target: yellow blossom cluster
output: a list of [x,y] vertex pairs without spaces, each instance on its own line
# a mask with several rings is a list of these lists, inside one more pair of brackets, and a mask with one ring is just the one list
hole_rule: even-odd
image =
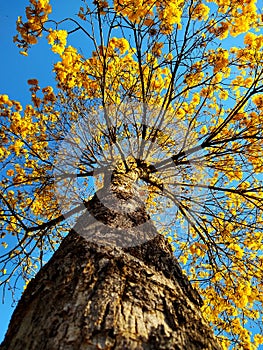
[[240,1],[241,0],[237,1],[234,1],[232,5],[232,11],[231,16],[232,14],[233,20],[232,25],[230,29],[230,34],[233,36],[239,35],[239,34],[247,32],[251,27],[253,27],[257,26],[259,20],[259,16],[257,13],[257,0],[247,0],[249,1],[244,0]]
[[244,42],[250,50],[252,48],[256,50],[260,50],[263,46],[263,35],[257,35],[251,32],[248,32],[244,37]]
[[108,7],[109,6],[107,1],[105,0],[97,0],[96,3],[96,5],[100,14],[102,15],[106,14],[106,10]]
[[224,73],[224,75],[229,75],[230,71],[229,64],[229,51],[225,49],[220,48],[216,50],[211,50],[209,51],[207,59],[209,64],[212,66],[213,66],[213,71],[214,73],[218,73],[219,72]]
[[155,42],[152,48],[152,54],[155,56],[160,57],[162,53],[162,49],[164,45],[162,42]]
[[[194,241],[189,238],[189,243],[177,243],[181,250],[179,260],[191,271],[190,278],[194,280],[200,279],[200,283],[194,281],[194,286],[198,289],[204,300],[203,313],[205,319],[215,325],[218,331],[224,334],[232,333],[238,336],[238,345],[233,349],[246,349],[257,350],[263,339],[258,333],[254,338],[245,323],[251,321],[260,322],[260,312],[256,309],[263,302],[262,275],[262,247],[263,235],[262,231],[248,230],[235,237],[236,222],[242,218],[242,226],[247,228],[246,215],[246,208],[250,208],[249,212],[255,207],[261,208],[263,191],[255,193],[253,191],[249,192],[249,188],[254,187],[248,181],[240,182],[238,190],[234,187],[225,193],[229,200],[220,204],[227,208],[227,213],[221,212],[217,213],[211,221],[211,226],[207,227],[207,244],[204,244],[205,239],[195,240],[199,236],[190,231]],[[231,180],[240,181],[242,177],[242,172],[236,163],[236,158],[225,154],[223,163],[218,164],[218,168]],[[209,264],[209,254],[213,249],[217,249],[217,257],[223,261],[221,268],[215,269],[213,264]],[[243,153],[247,155],[260,155],[263,148],[259,144],[257,149],[252,149]],[[219,336],[223,349],[228,349],[231,344],[228,338]],[[241,190],[252,197],[247,199],[239,194]],[[210,281],[204,289],[201,281]],[[214,240],[215,246],[211,248],[210,239]],[[239,315],[243,315],[244,322],[239,321],[243,318]],[[238,141],[233,149],[237,149]],[[227,216],[231,214],[231,220]]]
[[[263,169],[263,142],[257,144],[253,143],[252,143],[246,147],[247,153],[247,159],[252,165],[255,172],[256,173],[262,173]],[[262,124],[262,121],[261,122],[259,126],[260,128]],[[261,194],[263,193],[261,192],[260,192]],[[262,120],[263,120],[263,118],[261,119]],[[260,201],[260,196],[259,199]]]
[[13,105],[13,101],[10,100],[8,95],[4,94],[2,95],[0,95],[0,106],[3,107],[5,106],[3,105],[7,105],[8,107],[12,107]]
[[215,36],[216,36],[222,40],[227,38],[229,34],[230,27],[230,23],[227,21],[221,21],[220,24],[216,23],[214,19],[210,20],[209,23],[210,25],[209,32],[215,34]]
[[252,97],[252,99],[253,103],[258,107],[256,108],[263,109],[263,95],[261,94],[259,94]]
[[152,26],[155,8],[160,22],[160,28],[162,32],[168,34],[173,30],[174,25],[180,26],[182,13],[183,1],[181,0],[172,0],[168,2],[162,0],[160,1],[152,0],[145,2],[143,1],[127,0],[118,1],[114,1],[114,3],[116,12],[128,17],[131,22],[139,23],[143,23],[147,26]]
[[188,75],[185,76],[185,81],[186,83],[189,87],[198,85],[199,84],[200,84],[204,77],[204,73],[200,71],[198,72],[196,72],[192,74]]
[[[7,121],[0,126],[0,134],[1,138],[0,153],[1,160],[7,161],[9,166],[6,172],[6,177],[1,184],[3,188],[7,185],[13,189],[3,194],[11,207],[24,217],[27,217],[33,213],[36,217],[40,215],[49,219],[57,209],[57,203],[54,196],[54,192],[52,188],[42,184],[40,179],[50,171],[50,163],[44,161],[50,158],[50,149],[48,149],[47,134],[47,125],[48,123],[50,132],[57,119],[47,117],[46,113],[53,115],[52,104],[54,100],[55,96],[51,87],[42,88],[43,96],[40,105],[45,104],[44,108],[45,114],[36,106],[28,104],[23,110],[20,104],[16,101],[12,100],[6,95],[0,95],[1,116]],[[15,232],[20,232],[21,228],[17,223],[17,220],[10,220],[5,230]],[[34,87],[38,83],[36,79],[30,79],[29,82]],[[32,185],[35,193],[28,193]],[[27,188],[20,189],[26,183]],[[9,162],[9,161],[15,157],[16,161]],[[31,95],[35,95],[34,88]],[[41,190],[37,189],[40,185]]]
[[208,6],[202,3],[198,3],[194,8],[192,14],[191,12],[191,16],[193,19],[202,20],[207,20],[209,15],[210,9]]
[[56,97],[53,91],[53,88],[50,86],[48,86],[44,88],[43,87],[42,91],[44,95],[43,101],[46,106],[49,102],[53,103],[56,99]]
[[51,212],[52,213],[57,210],[57,204],[52,187],[53,186],[46,186],[43,190],[39,191],[39,190],[35,191],[34,197],[35,199],[31,205],[31,210],[34,214],[38,216],[39,215],[43,217],[49,217]]
[[[245,70],[247,68],[251,70],[252,73],[256,66],[257,68],[258,62],[262,61],[263,55],[262,50],[257,48],[262,46],[262,40],[261,36],[257,36],[253,41],[251,35],[248,35],[245,39],[245,43],[246,47],[242,48],[231,47],[230,52],[234,54],[238,63],[238,67],[241,71],[242,74],[246,75]],[[251,81],[251,77],[247,77],[246,79],[250,79]]]
[[[219,331],[227,332],[233,332],[239,335],[239,345],[235,349],[243,348],[247,349],[256,350],[258,345],[262,343],[262,338],[258,333],[253,339],[250,331],[246,329],[245,322],[241,322],[239,317],[240,313],[243,313],[243,317],[253,320],[259,319],[260,316],[258,311],[254,310],[254,302],[259,302],[263,299],[260,296],[260,291],[255,287],[253,285],[251,273],[255,271],[251,271],[240,280],[240,270],[237,264],[231,271],[226,269],[215,275],[213,278],[215,285],[209,287],[204,290],[199,288],[199,292],[203,295],[204,304],[203,309],[203,314],[206,320],[217,325]],[[229,342],[225,342],[223,337],[221,345],[227,350],[230,344]],[[236,274],[236,279],[234,283],[231,279],[231,273],[234,277]],[[229,316],[224,318],[223,315],[224,311]],[[218,293],[220,289],[220,294]]]
[[192,255],[193,254],[197,254],[195,255],[200,256],[204,257],[206,255],[207,247],[205,244],[198,242],[196,242],[192,244],[189,248],[189,249]]
[[138,22],[150,15],[153,15],[153,11],[152,9],[154,5],[155,1],[150,1],[146,3],[142,1],[130,0],[123,0],[121,1],[114,1],[114,5],[115,9],[116,12],[128,17],[129,20],[133,22]]
[[115,56],[119,53],[117,52],[119,49],[120,54],[122,55],[128,51],[130,47],[129,42],[124,38],[118,38],[114,37],[109,40],[109,43],[107,47],[107,55],[110,57]]
[[210,0],[208,1],[217,4],[219,13],[226,14],[230,15],[231,21],[223,20],[222,22],[216,23],[215,20],[211,20],[209,31],[215,34],[221,39],[227,38],[229,32],[231,36],[236,36],[240,34],[248,32],[250,28],[257,27],[260,21],[261,21],[258,13],[257,12],[257,0],[234,0],[230,2],[219,0]]
[[29,45],[37,43],[37,38],[41,36],[42,34],[44,24],[48,21],[48,16],[51,12],[52,8],[48,0],[30,0],[30,6],[26,7],[26,12],[27,22],[23,23],[22,18],[23,17],[19,17],[17,21],[17,30],[22,39],[20,39],[17,34],[14,38],[14,40],[20,48],[25,49],[21,53],[27,55],[26,51]]
[[[219,218],[213,220],[212,225],[217,233],[217,237],[221,240],[221,244],[227,245],[229,263],[226,259],[224,264],[220,270],[215,271],[210,264],[201,262],[200,257],[204,256],[199,247],[205,247],[205,251],[209,247],[196,242],[187,248],[181,244],[181,247],[185,252],[179,260],[185,264],[188,261],[192,261],[191,278],[209,279],[212,283],[202,289],[202,284],[195,282],[194,285],[202,296],[204,301],[203,314],[206,320],[216,325],[218,330],[225,333],[233,332],[239,336],[239,346],[250,349],[257,350],[257,345],[261,344],[262,338],[258,335],[253,339],[251,334],[246,328],[245,324],[240,322],[240,313],[248,320],[258,320],[261,314],[255,309],[255,304],[262,303],[262,284],[260,288],[257,280],[261,280],[262,276],[262,272],[258,264],[248,263],[254,259],[253,251],[248,251],[249,244],[256,244],[252,249],[257,252],[261,251],[263,235],[261,232],[257,232],[254,237],[251,237],[251,232],[247,232],[248,241],[242,245],[241,241],[235,240],[232,234],[234,227],[230,222],[225,222],[224,231],[219,234],[219,230],[222,231],[222,225],[224,222],[224,215],[222,212]],[[226,338],[219,336],[223,349],[228,349],[230,342]],[[245,270],[241,263],[244,259],[247,261]],[[184,249],[188,249],[189,255]]]
[[[43,159],[48,156],[44,148],[47,146],[45,133],[46,133],[45,118],[39,111],[34,110],[37,108],[44,102],[54,102],[55,96],[51,87],[43,88],[43,95],[44,93],[43,101],[35,95],[35,91],[32,91],[32,99],[35,106],[27,105],[23,111],[22,106],[16,101],[12,100],[11,101],[7,95],[0,95],[0,99],[1,115],[9,120],[9,124],[7,128],[4,124],[0,130],[4,146],[2,149],[1,156],[7,158],[13,151],[18,156],[25,157],[27,160],[28,154],[33,150],[37,156],[38,153]],[[37,79],[31,79],[29,82],[36,83]],[[35,101],[36,97],[40,102],[36,105]]]
[[[140,74],[138,63],[133,56],[134,50],[129,48],[128,40],[121,38],[116,38],[111,38],[107,47],[98,47],[99,51],[94,51],[91,58],[85,59],[71,46],[67,47],[61,56],[61,61],[55,64],[54,67],[59,85],[66,89],[71,89],[75,87],[81,88],[83,92],[83,98],[92,98],[101,97],[102,93],[102,87],[104,90],[104,96],[107,96],[109,103],[117,102],[121,96],[122,89],[127,92],[128,91],[139,98],[141,97],[141,88],[138,82]],[[168,68],[155,68],[158,64],[156,55],[160,53],[159,51],[162,45],[153,45],[153,53],[147,53],[147,61],[142,67],[142,71],[145,81],[145,85],[151,93],[160,96],[161,91],[168,88],[169,80],[164,78],[170,76],[170,72]],[[103,88],[101,85],[102,78],[104,81]],[[105,67],[107,67],[106,74],[104,72]]]
[[66,44],[67,44],[67,36],[68,34],[66,30],[50,30],[50,31],[47,37],[48,41],[48,42],[52,47],[52,51],[61,55],[64,52]]
[[77,76],[79,72],[82,65],[81,56],[82,55],[78,54],[76,49],[71,46],[68,46],[64,51],[61,56],[61,61],[57,62],[54,66],[54,71],[55,71],[60,85],[64,85],[68,87],[68,88],[72,88],[82,83],[78,76]]
[[161,22],[160,29],[162,33],[167,34],[171,33],[175,25],[177,25],[180,29],[181,27],[181,23],[182,11],[184,2],[181,0],[173,0],[168,2],[164,1],[156,2],[160,4],[159,8],[157,5],[157,8],[158,16]]

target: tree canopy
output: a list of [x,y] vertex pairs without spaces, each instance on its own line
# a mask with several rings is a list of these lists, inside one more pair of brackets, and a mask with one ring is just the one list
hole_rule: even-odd
[[[204,300],[203,315],[213,327],[224,348],[257,349],[263,342],[262,310],[263,296],[263,256],[262,251],[263,229],[262,205],[263,197],[262,175],[263,167],[263,17],[257,0],[183,0],[153,0],[79,1],[79,12],[64,18],[52,18],[52,0],[30,0],[25,14],[17,19],[17,34],[14,39],[22,55],[30,55],[30,46],[45,38],[58,59],[53,68],[55,75],[54,86],[40,87],[36,78],[28,80],[33,102],[25,106],[5,95],[0,95],[1,115],[1,240],[6,252],[0,257],[1,285],[14,288],[19,275],[27,281],[44,262],[46,252],[54,250],[85,208],[85,204],[97,190],[103,187],[109,176],[117,173],[116,181],[125,189],[131,182],[135,183],[159,232],[167,236],[185,272]],[[78,47],[81,37],[82,47]]]

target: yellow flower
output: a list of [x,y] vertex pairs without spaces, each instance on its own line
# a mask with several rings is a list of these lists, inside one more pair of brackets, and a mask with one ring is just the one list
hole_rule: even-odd
[[12,169],[8,169],[10,170],[7,170],[6,174],[11,177],[12,176],[14,175],[14,170]]
[[187,256],[183,255],[181,257],[180,255],[179,261],[183,263],[185,265],[186,264],[188,260]]
[[9,99],[8,95],[4,94],[5,95],[0,95],[0,104],[7,104],[9,100]]
[[193,12],[192,15],[194,19],[203,20],[207,20],[209,15],[210,9],[209,7],[201,3],[202,4],[199,4],[195,7]]
[[223,100],[227,100],[228,98],[228,91],[224,90],[222,90],[219,95],[219,98]]
[[153,46],[152,51],[153,55],[157,56],[157,57],[161,56],[162,52],[162,49],[164,44],[161,42],[155,42]]
[[257,344],[255,345],[263,344],[263,335],[257,334],[254,336],[254,342]]
[[38,80],[36,79],[30,79],[26,82],[30,85],[38,85]]
[[119,41],[118,46],[120,50],[120,53],[123,54],[127,51],[129,50],[129,43],[125,38],[121,38]]
[[257,104],[255,105],[259,108],[263,108],[263,95],[257,95],[253,97],[252,100],[254,104]]
[[24,56],[28,56],[28,53],[25,51],[20,51],[20,54]]
[[47,37],[48,41],[48,42],[52,47],[52,51],[61,55],[64,52],[67,41],[67,37],[68,33],[66,30],[51,30]]
[[256,37],[257,36],[253,33],[250,32],[246,34],[244,38],[244,41],[245,45],[250,46],[250,47],[253,46],[253,43]]
[[236,257],[238,258],[242,258],[244,254],[244,250],[237,244],[236,243],[232,243],[227,247],[230,249],[234,251]]
[[201,128],[200,133],[203,134],[207,134],[208,130],[206,125],[205,125]]

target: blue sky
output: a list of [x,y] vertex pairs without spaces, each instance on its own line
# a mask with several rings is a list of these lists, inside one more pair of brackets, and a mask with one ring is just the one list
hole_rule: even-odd
[[[18,16],[23,14],[27,1],[22,1],[12,0],[10,1],[2,1],[0,4],[0,37],[1,53],[0,57],[1,67],[0,94],[8,94],[13,99],[18,100],[24,103],[28,102],[30,97],[28,90],[27,80],[32,77],[39,77],[40,81],[46,86],[50,80],[50,74],[51,69],[50,65],[55,58],[50,54],[45,55],[45,60],[41,54],[45,45],[36,46],[31,52],[29,57],[25,57],[19,54],[19,50],[14,44],[12,39],[15,34],[16,26],[16,20]],[[4,305],[2,298],[2,291],[1,289],[0,312],[0,342],[2,341],[8,325],[14,306],[11,293],[7,290],[5,296]],[[19,289],[17,295],[19,297],[23,287],[19,285]]]
[[43,50],[48,48],[48,44],[44,43],[44,41],[32,48],[29,57],[25,57],[19,54],[19,50],[14,44],[12,39],[16,32],[16,20],[18,16],[23,14],[27,1],[18,1],[13,0],[6,2],[1,2],[0,7],[0,26],[1,48],[1,54],[0,58],[1,62],[1,71],[0,92],[8,94],[10,98],[25,102],[29,100],[30,96],[28,91],[27,79],[38,77],[40,81],[43,85],[47,85],[50,81],[51,61],[55,61],[55,57],[48,50],[43,57]]
[[[0,94],[7,94],[11,99],[19,101],[24,106],[31,101],[31,95],[29,91],[28,79],[37,78],[41,88],[51,85],[54,86],[54,75],[52,71],[53,64],[58,61],[59,57],[50,50],[50,46],[44,37],[40,39],[37,45],[32,46],[27,57],[20,54],[19,50],[13,42],[13,38],[16,34],[16,21],[19,15],[25,20],[25,9],[29,4],[29,0],[11,0],[7,1],[0,1],[0,44],[1,50],[0,61],[1,67]],[[13,301],[11,292],[7,290],[5,292],[4,304],[3,305],[2,290],[0,287],[0,344],[3,339],[16,304]],[[77,14],[79,10],[80,2],[73,0],[57,0],[51,1],[53,12],[51,17],[59,20]],[[83,37],[77,32],[72,35],[74,42],[74,46],[78,47],[78,43]],[[16,292],[15,299],[18,301],[23,290],[23,284],[21,281]],[[84,51],[89,51],[88,44]],[[4,248],[0,246],[0,252]]]
[[[16,33],[16,23],[17,17],[21,15],[24,17],[25,8],[29,2],[25,0],[9,0],[0,2],[0,42],[1,52],[0,59],[1,67],[0,94],[7,94],[12,99],[20,101],[24,105],[30,101],[30,94],[28,88],[27,80],[31,78],[38,78],[41,88],[50,85],[54,85],[52,70],[52,64],[57,61],[58,56],[52,53],[49,46],[45,40],[41,40],[39,44],[31,48],[28,58],[19,54],[19,50],[13,42],[13,37]],[[2,303],[2,292],[0,289],[0,344],[4,336],[12,313],[14,309],[11,294],[7,289],[5,295],[5,304]],[[70,13],[76,13],[78,3],[73,0],[56,0],[55,5],[53,8],[56,13],[56,18],[61,18]],[[18,285],[16,298],[19,298],[23,289],[22,285]]]
[[[39,43],[31,48],[27,58],[19,54],[19,50],[13,42],[13,37],[16,33],[16,21],[18,16],[21,15],[25,18],[24,13],[29,1],[23,0],[10,0],[0,2],[0,22],[1,54],[0,58],[1,64],[1,70],[0,93],[7,93],[12,99],[16,99],[22,102],[29,102],[30,95],[28,91],[28,87],[27,80],[31,78],[38,78],[42,87],[52,84],[52,64],[57,61],[58,56],[52,53],[45,39],[40,41]],[[63,19],[66,15],[78,12],[75,0],[56,0],[54,8],[54,17]]]

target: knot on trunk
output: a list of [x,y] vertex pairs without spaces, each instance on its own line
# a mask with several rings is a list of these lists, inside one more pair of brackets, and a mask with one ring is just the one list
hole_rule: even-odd
[[109,186],[114,193],[116,193],[116,196],[120,198],[126,198],[130,197],[134,195],[135,191],[138,191],[138,188],[136,184],[139,180],[143,180],[146,184],[151,186],[155,190],[159,190],[163,191],[163,185],[162,180],[155,175],[158,171],[154,166],[145,161],[130,156],[126,158],[128,159],[120,160],[117,162],[114,170],[109,174],[105,174],[104,185],[105,188]]
[[156,169],[145,162],[140,161],[131,156],[117,162],[114,169],[104,174],[104,187],[96,192],[92,199],[84,203],[87,210],[78,220],[74,228],[75,231],[83,236],[87,239],[104,245],[111,244],[123,247],[126,247],[139,245],[155,237],[158,232],[151,221],[146,209],[147,194],[144,199],[140,194],[140,186],[137,184],[140,179],[145,181],[149,189],[148,195],[160,189],[160,186],[152,176]]
[[86,239],[104,245],[113,245],[121,247],[126,247],[139,245],[155,237],[157,233],[157,231],[150,219],[145,206],[134,186],[122,188],[121,186],[110,182],[109,186],[103,188],[97,191],[91,200],[85,203],[86,211],[79,217],[77,222],[73,229]]

